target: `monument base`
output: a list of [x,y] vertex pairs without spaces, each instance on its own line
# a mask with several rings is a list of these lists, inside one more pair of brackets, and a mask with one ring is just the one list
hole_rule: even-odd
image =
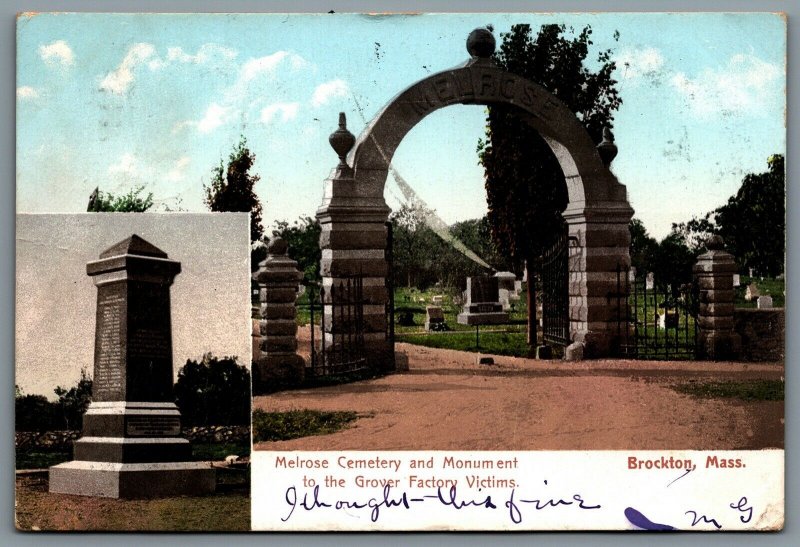
[[504,324],[509,322],[509,314],[505,312],[491,312],[489,313],[460,313],[457,317],[457,323],[464,325],[471,325]]
[[116,463],[85,461],[71,461],[49,468],[49,491],[53,493],[127,499],[209,494],[215,492],[216,480],[216,471],[206,462],[130,463]]

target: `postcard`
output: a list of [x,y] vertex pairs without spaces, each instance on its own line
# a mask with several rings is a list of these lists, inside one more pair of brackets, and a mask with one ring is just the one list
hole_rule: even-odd
[[16,520],[19,530],[484,531],[589,530],[774,531],[784,528],[786,16],[773,13],[187,14],[30,13],[17,20],[17,113]]

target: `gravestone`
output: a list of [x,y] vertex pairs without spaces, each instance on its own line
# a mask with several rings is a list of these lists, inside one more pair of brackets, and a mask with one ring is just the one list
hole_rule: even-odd
[[757,309],[769,309],[773,308],[773,301],[771,296],[765,295],[763,296],[759,296],[757,300]]
[[749,270],[749,277],[752,278],[754,277],[754,268],[750,267]]
[[748,302],[758,298],[761,295],[759,290],[757,284],[753,282],[748,285],[745,292],[744,299]]
[[467,288],[464,294],[465,300],[462,313],[457,316],[457,323],[466,325],[499,324],[508,322],[508,313],[504,312],[499,299],[498,279],[495,277],[477,276],[467,278]]
[[734,274],[733,277],[733,286],[735,287],[739,287],[740,285],[740,274]]
[[99,259],[88,263],[86,269],[97,287],[94,370],[91,402],[84,416],[82,436],[74,443],[74,460],[49,468],[49,490],[56,493],[117,498],[136,498],[206,494],[215,490],[215,470],[206,462],[191,462],[190,442],[181,437],[180,413],[174,402],[170,294],[170,286],[181,269],[181,263],[170,259],[167,254],[135,234],[102,252]]
[[446,330],[445,320],[443,310],[440,306],[426,306],[426,318],[424,327],[426,331],[439,331]]
[[436,295],[432,297],[431,302],[434,306],[441,306],[443,302],[443,296],[441,295]]
[[636,279],[636,275],[637,271],[635,266],[634,268],[633,266],[629,269],[628,278],[629,282],[634,283]]
[[653,272],[649,272],[646,277],[646,290],[653,290],[654,288],[654,274]]
[[514,273],[510,272],[498,272],[494,275],[498,280],[498,299],[502,306],[503,311],[508,311],[511,307],[511,301],[515,293],[515,285],[516,277]]

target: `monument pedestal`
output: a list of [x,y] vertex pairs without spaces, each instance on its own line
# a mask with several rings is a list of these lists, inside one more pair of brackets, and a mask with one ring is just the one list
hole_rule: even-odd
[[180,263],[169,259],[167,254],[135,235],[102,252],[99,260],[87,264],[87,273],[93,277],[98,290],[94,372],[91,403],[84,416],[82,436],[74,444],[74,460],[49,468],[49,491],[56,493],[117,498],[141,498],[206,494],[215,491],[216,475],[209,462],[192,462],[190,442],[181,437],[181,419],[172,392],[173,377],[169,288],[180,269]]

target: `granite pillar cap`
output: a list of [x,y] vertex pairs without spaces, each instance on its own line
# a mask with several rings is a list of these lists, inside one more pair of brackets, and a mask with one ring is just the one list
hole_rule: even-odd
[[94,276],[122,270],[145,274],[172,280],[181,270],[181,262],[169,259],[167,253],[135,234],[127,238],[109,247],[99,255],[99,260],[89,262],[86,266],[87,275]]

